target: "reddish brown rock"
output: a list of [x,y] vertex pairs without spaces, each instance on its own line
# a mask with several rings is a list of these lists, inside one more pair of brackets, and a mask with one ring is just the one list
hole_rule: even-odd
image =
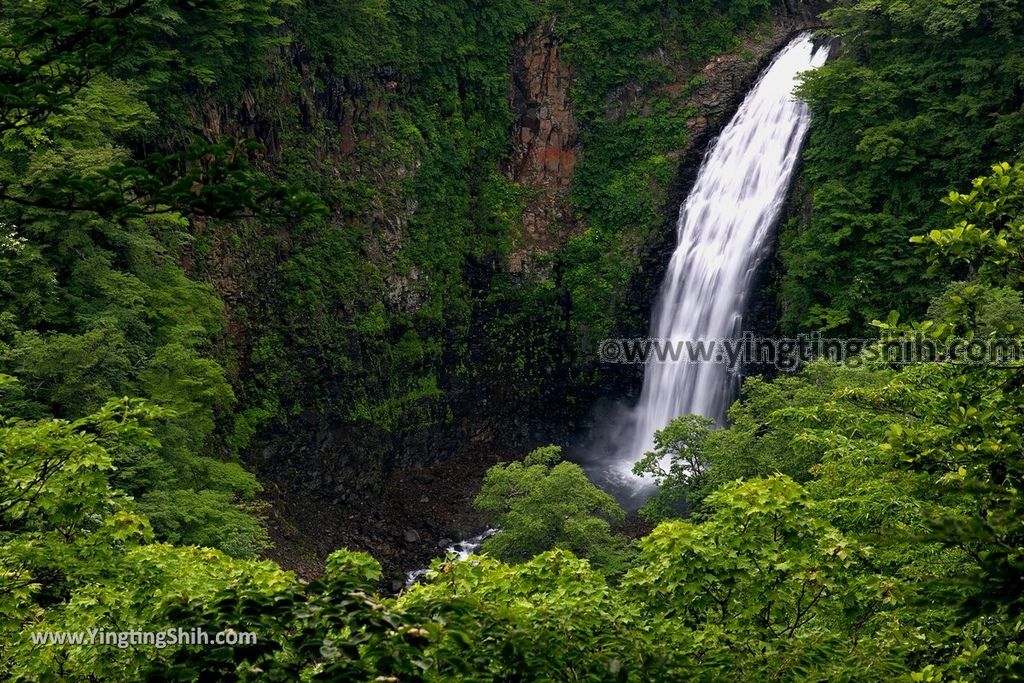
[[513,75],[510,91],[511,104],[518,117],[518,133],[513,135],[513,150],[504,170],[507,177],[530,191],[530,198],[524,212],[520,234],[514,240],[514,250],[508,260],[512,272],[520,272],[528,268],[531,255],[556,249],[578,230],[569,207],[568,196],[579,151],[577,123],[573,114],[569,92],[573,73],[553,35],[551,22],[545,22],[534,27],[516,45],[513,58]]

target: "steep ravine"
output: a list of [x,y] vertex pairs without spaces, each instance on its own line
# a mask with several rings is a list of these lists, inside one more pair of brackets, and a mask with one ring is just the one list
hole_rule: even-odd
[[[567,443],[590,404],[524,411],[504,391],[498,371],[463,376],[447,371],[437,379],[450,414],[418,423],[401,411],[394,432],[345,426],[331,411],[315,411],[316,399],[287,422],[261,427],[242,453],[264,482],[275,560],[308,576],[315,575],[328,552],[341,546],[373,552],[396,581],[403,570],[421,565],[449,542],[479,530],[487,521],[471,509],[483,473],[494,462],[516,458],[538,444]],[[394,148],[395,122],[404,116],[399,104],[412,86],[391,72],[373,73],[359,83],[323,77],[297,47],[289,57],[295,71],[258,87],[236,107],[196,107],[196,123],[209,130],[256,136],[266,143],[268,164],[276,164],[282,149],[300,142],[309,153],[308,174],[326,187],[366,181],[373,192],[364,201],[335,205],[328,224],[367,226],[363,251],[380,274],[385,307],[413,320],[426,301],[425,274],[404,257],[410,222],[420,209],[406,191],[422,168],[418,152]],[[512,46],[508,97],[512,110],[507,159],[496,171],[525,191],[520,223],[512,229],[510,250],[504,263],[486,259],[473,263],[464,276],[482,300],[495,276],[541,280],[559,277],[545,261],[587,228],[587,217],[572,209],[571,192],[579,160],[586,155],[572,103],[573,67],[550,20],[534,26]],[[306,321],[282,317],[274,286],[289,258],[322,237],[284,225],[274,227],[244,223],[232,226],[195,225],[202,246],[185,255],[192,272],[210,281],[228,305],[229,323],[223,353],[231,358],[236,386],[245,404],[259,407],[266,390],[291,379],[271,372],[275,339],[289,350],[299,339],[278,338]],[[815,25],[816,5],[804,3],[781,9],[749,31],[737,48],[704,64],[666,63],[687,95],[671,92],[674,104],[689,113],[685,143],[668,154],[679,170],[665,191],[664,230],[644,239],[625,317],[643,321],[670,251],[676,210],[689,188],[706,144],[726,122],[763,65],[794,33]],[[646,92],[626,86],[609,95],[605,115],[614,118],[626,107],[644,112]],[[316,378],[326,396],[348,401],[346,371]],[[630,390],[638,378],[628,372],[601,376],[610,395]],[[340,339],[310,358],[311,369],[357,344]],[[464,359],[449,358],[443,367],[493,362],[471,342]],[[466,337],[472,340],[491,323],[477,312]],[[423,415],[446,408],[428,395],[415,406]],[[381,350],[364,349],[351,362],[376,364]],[[564,378],[556,367],[546,391],[557,396]],[[383,365],[377,370],[384,379],[408,367]],[[357,313],[344,307],[327,317],[341,319]]]

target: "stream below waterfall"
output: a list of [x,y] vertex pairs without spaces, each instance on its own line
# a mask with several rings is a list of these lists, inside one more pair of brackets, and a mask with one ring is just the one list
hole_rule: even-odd
[[[499,531],[493,528],[488,529],[474,537],[453,544],[445,547],[445,555],[455,554],[457,560],[465,560],[479,549],[485,540]],[[429,572],[430,568],[421,568],[407,573],[406,578],[405,585],[408,586],[414,583]]]

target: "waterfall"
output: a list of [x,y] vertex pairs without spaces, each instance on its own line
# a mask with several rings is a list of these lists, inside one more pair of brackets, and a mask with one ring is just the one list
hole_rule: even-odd
[[[774,58],[746,97],[738,111],[706,155],[692,191],[681,208],[677,225],[677,245],[658,295],[651,320],[651,338],[685,340],[734,338],[740,336],[743,316],[756,273],[770,247],[771,233],[779,218],[809,125],[810,109],[792,94],[801,73],[824,64],[829,52],[806,34],[797,37]],[[713,363],[659,362],[648,359],[639,403],[614,419],[613,433],[607,437],[601,463],[591,463],[591,474],[607,483],[640,483],[631,473],[631,466],[653,446],[653,433],[681,414],[702,414],[723,425],[727,409],[738,393],[739,375],[725,365]]]

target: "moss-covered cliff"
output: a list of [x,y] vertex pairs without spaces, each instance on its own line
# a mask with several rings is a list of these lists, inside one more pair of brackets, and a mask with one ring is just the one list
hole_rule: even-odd
[[[454,462],[471,463],[442,478],[472,480],[495,455],[565,436],[598,392],[633,378],[600,374],[589,349],[605,334],[642,331],[678,204],[704,144],[722,124],[766,58],[797,30],[814,24],[815,4],[756,1],[721,3],[506,2],[492,3],[349,3],[343,7],[307,3],[282,10],[281,46],[267,55],[262,71],[231,88],[207,89],[190,97],[186,119],[211,135],[225,132],[259,139],[267,146],[263,165],[277,176],[318,195],[331,209],[327,216],[290,221],[193,222],[194,241],[181,255],[191,273],[212,283],[227,305],[230,322],[222,351],[239,398],[238,411],[220,426],[223,445],[239,451],[270,485],[271,497],[296,501],[278,514],[298,521],[300,538],[327,525],[341,529],[334,545],[362,545],[390,532],[361,521],[362,530],[345,529],[345,509],[389,497],[422,499],[394,487],[430,488],[437,483],[401,484],[406,466],[447,468]],[[424,503],[382,515],[444,517],[446,511]],[[416,521],[425,539],[447,533]],[[466,492],[450,495],[449,508],[465,503]]]

